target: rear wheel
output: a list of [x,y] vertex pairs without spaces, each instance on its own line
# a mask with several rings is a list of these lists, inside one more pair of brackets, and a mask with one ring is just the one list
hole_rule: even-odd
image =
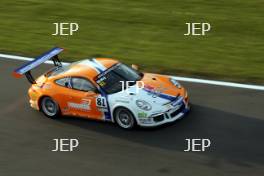
[[132,129],[136,124],[135,118],[134,117],[132,113],[131,113],[128,109],[124,108],[119,107],[121,108],[116,109],[114,114],[115,120],[115,121],[121,128],[126,129]]
[[41,109],[44,114],[45,115],[50,118],[56,118],[59,114],[60,112],[58,104],[51,98],[49,97],[44,97],[41,101]]

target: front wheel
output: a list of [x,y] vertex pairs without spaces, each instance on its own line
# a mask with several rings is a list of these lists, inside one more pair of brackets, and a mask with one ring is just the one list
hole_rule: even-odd
[[51,98],[49,97],[44,97],[41,101],[41,110],[44,114],[45,115],[50,118],[56,118],[59,114],[60,112],[58,104]]
[[116,108],[114,115],[115,121],[121,128],[126,129],[132,129],[136,124],[135,119],[133,115],[128,109],[124,108],[118,108],[117,110]]

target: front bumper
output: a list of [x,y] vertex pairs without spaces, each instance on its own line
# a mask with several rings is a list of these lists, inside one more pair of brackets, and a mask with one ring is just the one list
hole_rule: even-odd
[[145,120],[139,119],[138,125],[144,127],[153,127],[162,125],[167,123],[171,123],[182,118],[190,111],[190,107],[188,103],[182,102],[183,103],[179,104],[177,108],[173,108],[165,112],[157,114],[153,116],[148,118],[148,121],[146,118]]

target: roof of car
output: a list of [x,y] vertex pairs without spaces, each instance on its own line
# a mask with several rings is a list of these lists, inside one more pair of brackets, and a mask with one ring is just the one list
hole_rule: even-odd
[[91,59],[86,59],[78,61],[73,63],[68,66],[69,68],[61,75],[66,76],[83,76],[88,78],[92,80],[99,74],[103,72],[118,62],[117,60],[106,58],[95,58]]

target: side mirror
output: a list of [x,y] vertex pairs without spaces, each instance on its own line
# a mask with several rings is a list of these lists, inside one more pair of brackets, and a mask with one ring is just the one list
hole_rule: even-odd
[[131,66],[134,70],[138,70],[139,69],[138,65],[132,64]]

